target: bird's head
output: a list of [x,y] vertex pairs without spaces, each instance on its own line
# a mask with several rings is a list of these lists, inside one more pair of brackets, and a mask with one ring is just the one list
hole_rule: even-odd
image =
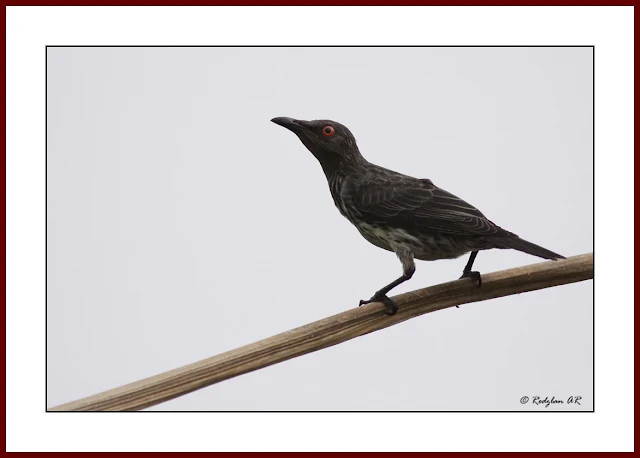
[[354,137],[347,127],[337,122],[329,120],[318,120],[306,121],[285,117],[272,118],[274,123],[286,128],[296,134],[302,142],[320,162],[327,175],[337,168],[358,164],[364,161],[359,151]]

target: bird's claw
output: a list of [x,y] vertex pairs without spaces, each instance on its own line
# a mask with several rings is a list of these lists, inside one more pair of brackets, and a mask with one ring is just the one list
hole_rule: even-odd
[[476,271],[464,271],[460,279],[465,278],[471,278],[477,280],[478,284],[477,287],[480,287],[482,284],[482,280],[480,272]]
[[375,294],[371,299],[367,300],[360,300],[359,305],[360,306],[373,302],[381,302],[386,306],[385,313],[390,316],[395,314],[398,310],[398,305],[386,295],[379,295]]

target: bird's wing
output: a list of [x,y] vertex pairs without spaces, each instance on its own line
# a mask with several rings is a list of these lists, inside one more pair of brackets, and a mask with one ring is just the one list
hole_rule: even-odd
[[476,208],[452,194],[436,186],[429,180],[421,180],[402,176],[397,177],[372,177],[368,179],[359,179],[347,180],[342,187],[341,196],[353,211],[356,218],[371,224],[376,224],[423,232],[436,232],[462,236],[491,235],[510,235],[510,233],[491,222]]

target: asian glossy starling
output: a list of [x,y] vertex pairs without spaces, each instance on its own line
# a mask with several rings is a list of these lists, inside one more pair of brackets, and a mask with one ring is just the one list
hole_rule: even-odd
[[460,278],[471,277],[481,286],[480,272],[470,270],[479,250],[494,249],[513,249],[546,259],[564,259],[561,255],[522,239],[515,234],[503,229],[488,219],[476,208],[452,194],[437,187],[430,179],[420,179],[398,173],[368,162],[360,153],[353,135],[343,124],[329,120],[302,121],[286,117],[278,117],[271,120],[296,134],[302,142],[320,163],[326,176],[334,202],[340,213],[352,223],[366,240],[383,249],[395,252],[403,266],[403,275],[378,291],[369,300],[360,301],[360,305],[371,302],[381,302],[385,304],[387,314],[394,315],[399,307],[386,295],[391,289],[411,278],[415,270],[414,259],[425,260],[451,259],[472,252]]

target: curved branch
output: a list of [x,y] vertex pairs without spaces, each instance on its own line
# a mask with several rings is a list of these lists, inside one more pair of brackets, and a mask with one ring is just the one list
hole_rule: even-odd
[[87,410],[138,410],[160,403],[221,381],[340,343],[368,333],[383,329],[414,317],[457,305],[474,302],[592,279],[593,275],[593,254],[589,253],[558,261],[549,261],[482,275],[482,286],[477,288],[473,279],[464,279],[436,285],[395,296],[399,309],[397,315],[387,316],[382,303],[373,303],[332,316],[222,354],[98,394],[61,405],[49,410],[58,411]]

